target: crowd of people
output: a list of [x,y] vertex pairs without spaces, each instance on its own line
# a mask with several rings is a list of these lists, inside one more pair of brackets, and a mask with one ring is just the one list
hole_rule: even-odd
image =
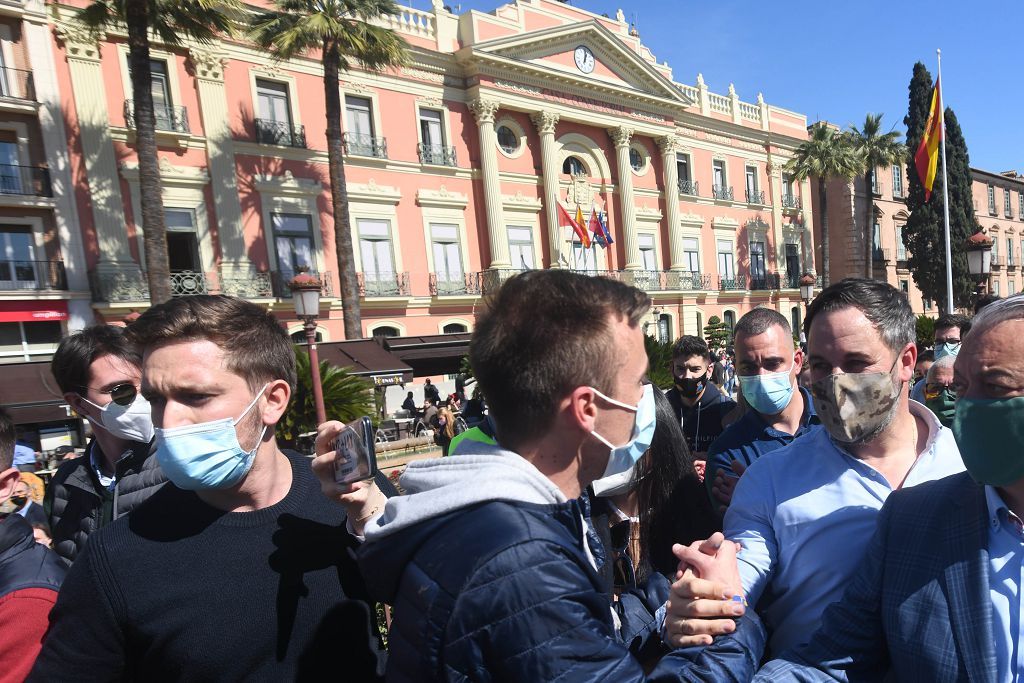
[[[1024,673],[1021,627],[1024,529],[1024,295],[992,302],[972,318],[948,313],[936,321],[932,349],[918,349],[915,319],[905,295],[883,282],[850,278],[827,287],[810,303],[802,331],[773,309],[755,308],[737,321],[729,348],[711,348],[699,337],[683,336],[674,343],[667,392],[650,384],[641,321],[652,303],[645,293],[619,282],[553,269],[515,275],[498,290],[478,318],[469,353],[477,385],[467,401],[464,384],[444,402],[429,382],[422,408],[408,395],[405,408],[429,419],[444,458],[412,461],[401,476],[401,496],[376,480],[338,484],[333,443],[344,426],[332,421],[319,426],[314,460],[280,447],[274,434],[297,385],[291,340],[272,314],[254,303],[226,296],[181,297],[153,307],[125,328],[97,325],[64,338],[51,365],[67,403],[94,427],[85,454],[62,463],[48,486],[19,466],[13,423],[0,414],[0,680],[306,680],[340,676],[353,681],[744,681],[1019,680]],[[458,410],[474,419],[467,431],[455,428]]]

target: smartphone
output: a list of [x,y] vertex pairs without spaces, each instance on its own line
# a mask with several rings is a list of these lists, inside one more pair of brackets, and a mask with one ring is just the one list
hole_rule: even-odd
[[374,433],[370,417],[363,416],[345,425],[333,442],[333,448],[336,453],[335,468],[335,481],[340,484],[348,484],[373,478],[377,471],[375,452]]

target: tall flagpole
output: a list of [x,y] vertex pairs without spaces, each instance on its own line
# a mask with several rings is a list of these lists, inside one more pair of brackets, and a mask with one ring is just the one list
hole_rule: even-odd
[[948,180],[946,161],[944,109],[941,86],[941,49],[937,49],[938,69],[938,81],[940,85],[938,95],[938,105],[940,116],[940,140],[943,176],[944,212],[946,268],[947,313],[953,314],[954,310],[953,293],[951,243],[949,213]]

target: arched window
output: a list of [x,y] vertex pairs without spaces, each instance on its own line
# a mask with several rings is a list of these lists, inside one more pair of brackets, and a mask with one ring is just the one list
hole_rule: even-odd
[[568,156],[564,162],[562,172],[571,175],[584,175],[587,173],[584,165],[580,159],[574,156]]
[[442,329],[444,334],[449,334],[464,333],[468,331],[466,325],[459,323],[450,323],[445,325],[444,325]]
[[[291,334],[292,341],[296,344],[307,344],[307,336],[305,330],[299,330]],[[320,343],[323,341],[321,332],[318,329],[315,333],[315,342]]]
[[373,337],[396,337],[400,336],[400,332],[397,328],[389,326],[381,326],[373,329],[372,334]]

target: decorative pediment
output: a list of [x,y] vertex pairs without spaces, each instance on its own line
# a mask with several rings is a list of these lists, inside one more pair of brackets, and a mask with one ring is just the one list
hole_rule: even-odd
[[[595,19],[501,38],[476,44],[460,55],[461,60],[496,67],[506,72],[510,70],[542,75],[549,80],[561,78],[587,88],[616,91],[624,95],[659,100],[663,103],[684,107],[693,103],[680,89],[609,30]],[[577,63],[576,48],[585,48],[588,54],[583,63],[589,73],[581,70]]]
[[449,191],[443,183],[438,190],[421,189],[417,191],[416,200],[417,204],[421,206],[429,206],[442,208],[465,209],[468,205],[468,197],[466,194]]

